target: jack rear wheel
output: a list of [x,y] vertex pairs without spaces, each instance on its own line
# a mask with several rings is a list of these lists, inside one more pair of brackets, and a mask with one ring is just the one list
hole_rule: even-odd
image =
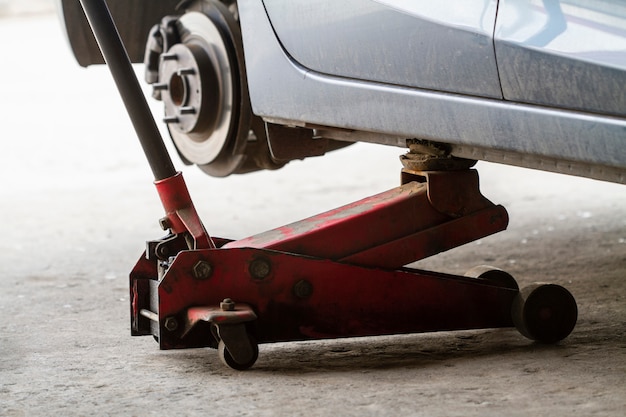
[[464,276],[474,278],[483,279],[495,285],[498,285],[507,288],[518,290],[519,287],[514,277],[506,271],[493,267],[485,265],[481,265],[473,268],[466,272]]
[[568,290],[560,286],[552,284],[535,284],[522,289],[515,298],[512,305],[512,319],[519,332],[528,338],[543,343],[555,343],[567,337],[575,327],[578,312],[575,299]]

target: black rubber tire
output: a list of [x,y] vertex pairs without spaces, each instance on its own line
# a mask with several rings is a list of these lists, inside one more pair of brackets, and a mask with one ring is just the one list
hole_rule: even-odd
[[578,315],[578,311],[575,299],[567,289],[558,285],[550,284],[534,284],[522,289],[515,298],[512,305],[512,316],[513,322],[520,333],[531,340],[546,344],[555,343],[567,337],[575,327]]
[[252,345],[254,352],[253,356],[250,360],[245,363],[240,363],[234,360],[228,351],[226,347],[224,342],[220,339],[218,346],[218,355],[223,364],[224,364],[232,369],[241,371],[246,370],[253,366],[256,361],[258,357],[259,352],[258,345],[254,339],[250,336],[250,342]]
[[482,279],[499,286],[511,289],[519,290],[519,287],[514,277],[506,271],[493,267],[485,265],[481,265],[473,268],[466,272],[464,276],[468,277]]

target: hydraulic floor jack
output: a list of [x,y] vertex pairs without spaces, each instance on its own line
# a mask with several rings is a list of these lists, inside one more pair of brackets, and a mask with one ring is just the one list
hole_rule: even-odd
[[401,186],[328,212],[242,240],[234,241],[209,237],[197,214],[181,174],[175,171],[106,6],[104,0],[81,0],[99,45],[116,82],[154,174],[155,184],[167,215],[159,221],[168,236],[150,242],[130,275],[131,335],[153,335],[162,349],[205,347],[217,348],[221,361],[235,369],[248,369],[258,358],[258,344],[268,342],[516,326],[525,337],[549,344],[567,337],[577,321],[576,301],[567,290],[557,285],[537,284],[520,290],[514,279],[503,271],[486,267],[475,268],[464,277],[406,268],[407,264],[506,229],[508,221],[507,211],[480,195],[477,172],[463,162],[449,166],[449,158],[436,156],[416,161],[411,151],[405,159]]

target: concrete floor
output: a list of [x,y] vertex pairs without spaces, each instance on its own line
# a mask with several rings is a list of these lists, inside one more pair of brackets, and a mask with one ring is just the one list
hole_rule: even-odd
[[[570,337],[555,346],[536,345],[509,329],[261,345],[260,359],[251,371],[240,373],[225,368],[212,350],[159,351],[153,339],[129,337],[127,275],[143,249],[144,241],[161,236],[157,221],[162,213],[150,174],[106,68],[81,69],[74,63],[53,16],[0,19],[3,60],[0,69],[0,118],[3,128],[0,157],[0,206],[4,235],[0,246],[0,416],[59,415],[376,415],[472,416],[477,415],[624,416],[626,406],[626,188],[618,185],[479,162],[484,195],[508,208],[512,220],[507,231],[418,263],[421,268],[461,274],[475,265],[487,263],[510,271],[522,285],[539,280],[567,285],[579,303],[579,324]],[[241,238],[397,186],[400,150],[358,144],[329,156],[291,164],[283,170],[215,180],[190,167],[184,172],[205,225],[214,236]]]

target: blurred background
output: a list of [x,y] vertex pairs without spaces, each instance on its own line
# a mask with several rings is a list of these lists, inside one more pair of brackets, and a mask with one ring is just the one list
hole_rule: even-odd
[[0,0],[0,16],[16,16],[49,13],[54,13],[56,5],[56,0],[30,0],[26,1],[14,0]]

